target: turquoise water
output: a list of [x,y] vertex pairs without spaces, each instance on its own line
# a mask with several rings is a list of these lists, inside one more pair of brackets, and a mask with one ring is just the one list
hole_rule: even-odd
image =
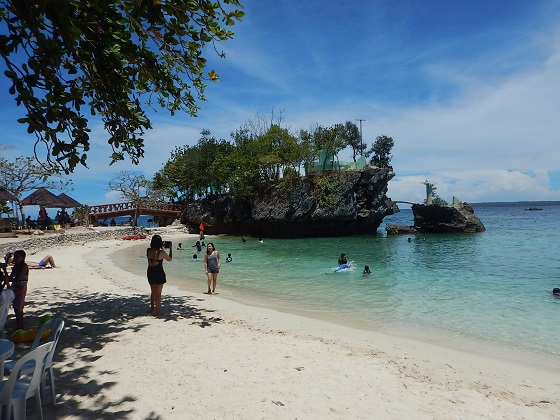
[[[244,243],[237,237],[220,236],[207,238],[220,251],[223,261],[218,280],[218,289],[222,295],[247,303],[326,319],[356,327],[411,335],[430,340],[468,342],[474,348],[481,343],[560,357],[560,337],[557,333],[560,310],[560,299],[552,298],[551,289],[560,286],[560,231],[555,228],[560,220],[560,205],[542,206],[543,211],[524,211],[522,206],[475,207],[475,212],[487,227],[487,232],[474,234],[428,234],[408,242],[408,235],[386,236],[382,224],[377,235],[340,238],[315,238],[290,240],[264,239],[264,244],[259,244],[256,238],[250,238]],[[192,251],[180,251],[174,253],[174,260],[165,267],[171,281],[193,291],[205,291],[205,281],[201,262],[191,263]],[[398,214],[385,219],[386,223],[413,224],[411,210],[404,210]],[[343,272],[333,273],[342,251],[356,268]],[[373,274],[364,277],[362,270],[367,263]],[[225,263],[226,253],[232,253],[233,262]],[[194,241],[189,240],[183,247],[194,245]]]

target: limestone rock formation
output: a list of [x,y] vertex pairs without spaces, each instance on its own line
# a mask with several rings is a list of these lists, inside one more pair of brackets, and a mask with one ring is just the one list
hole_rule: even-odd
[[465,202],[459,202],[455,204],[443,206],[431,204],[433,205],[416,204],[411,207],[414,215],[414,226],[420,233],[437,233],[460,232],[482,232],[486,230],[479,218],[474,215],[474,211],[471,205]]
[[182,217],[182,222],[195,231],[202,220],[205,224],[207,234],[250,234],[254,236],[288,238],[342,236],[356,234],[368,234],[376,232],[384,217],[396,213],[399,209],[386,195],[388,182],[392,175],[392,170],[383,168],[368,168],[361,171],[343,172],[315,175],[295,180],[291,185],[283,184],[272,187],[251,199],[251,203],[240,203],[228,196],[222,196],[194,203],[188,206]]

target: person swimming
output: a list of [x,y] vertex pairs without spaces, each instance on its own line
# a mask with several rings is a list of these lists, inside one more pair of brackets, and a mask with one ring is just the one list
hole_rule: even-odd
[[198,260],[198,258],[197,254],[193,254],[192,258],[192,262],[197,262]]
[[232,257],[231,253],[228,253],[227,257],[225,261],[228,262],[232,262]]
[[344,264],[346,265],[348,264],[347,261],[346,255],[345,253],[341,253],[340,258],[338,260],[338,265],[339,267]]
[[367,275],[371,274],[371,273],[370,269],[368,265],[365,265],[364,269],[362,274]]
[[556,296],[560,297],[560,288],[554,288],[552,292],[553,295]]

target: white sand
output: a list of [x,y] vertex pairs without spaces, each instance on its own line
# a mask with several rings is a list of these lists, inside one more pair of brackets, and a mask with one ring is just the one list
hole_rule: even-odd
[[[535,358],[536,366],[467,353],[417,341],[358,330],[260,308],[245,306],[222,297],[183,292],[168,282],[164,288],[161,319],[149,316],[149,287],[146,279],[118,269],[112,264],[110,256],[114,251],[138,242],[113,240],[48,250],[61,268],[31,271],[27,298],[26,321],[32,327],[38,316],[48,313],[66,319],[67,326],[62,336],[56,363],[58,403],[54,410],[45,402],[45,418],[70,419],[116,418],[121,419],[339,419],[468,418],[540,419],[559,418],[560,361],[554,359],[546,368]],[[36,418],[31,402],[28,411],[31,419]],[[12,313],[8,328],[15,326]],[[17,350],[20,355],[26,346],[20,345]]]

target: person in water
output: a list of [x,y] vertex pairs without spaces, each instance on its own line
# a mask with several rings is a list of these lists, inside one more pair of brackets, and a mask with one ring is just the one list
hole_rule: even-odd
[[194,247],[196,247],[198,252],[201,252],[202,250],[202,245],[200,241],[196,241],[195,245],[191,246]]
[[206,252],[204,258],[204,269],[207,276],[207,280],[208,288],[207,294],[211,294],[215,293],[216,286],[217,282],[217,278],[221,264],[221,258],[219,252],[215,248],[213,243],[208,243]]
[[344,264],[348,265],[347,261],[345,252],[344,254],[343,252],[338,260],[338,263],[339,267]]
[[185,248],[182,248],[182,243],[178,243],[177,248],[175,249],[180,250],[185,250]]
[[556,296],[560,297],[560,288],[554,288],[552,292],[554,296]]
[[170,242],[169,246],[169,255],[163,249],[163,241],[160,235],[154,235],[151,240],[150,246],[147,250],[147,257],[148,261],[147,274],[148,281],[150,285],[151,291],[150,300],[151,314],[155,316],[160,316],[161,296],[163,286],[166,282],[166,276],[163,267],[163,260],[172,261],[172,247]]
[[368,275],[372,273],[371,272],[370,269],[368,265],[365,265],[363,272],[364,275]]
[[193,254],[192,258],[192,262],[197,262],[198,260],[198,258],[197,254]]
[[232,257],[231,253],[228,253],[226,260],[227,263],[232,262]]

